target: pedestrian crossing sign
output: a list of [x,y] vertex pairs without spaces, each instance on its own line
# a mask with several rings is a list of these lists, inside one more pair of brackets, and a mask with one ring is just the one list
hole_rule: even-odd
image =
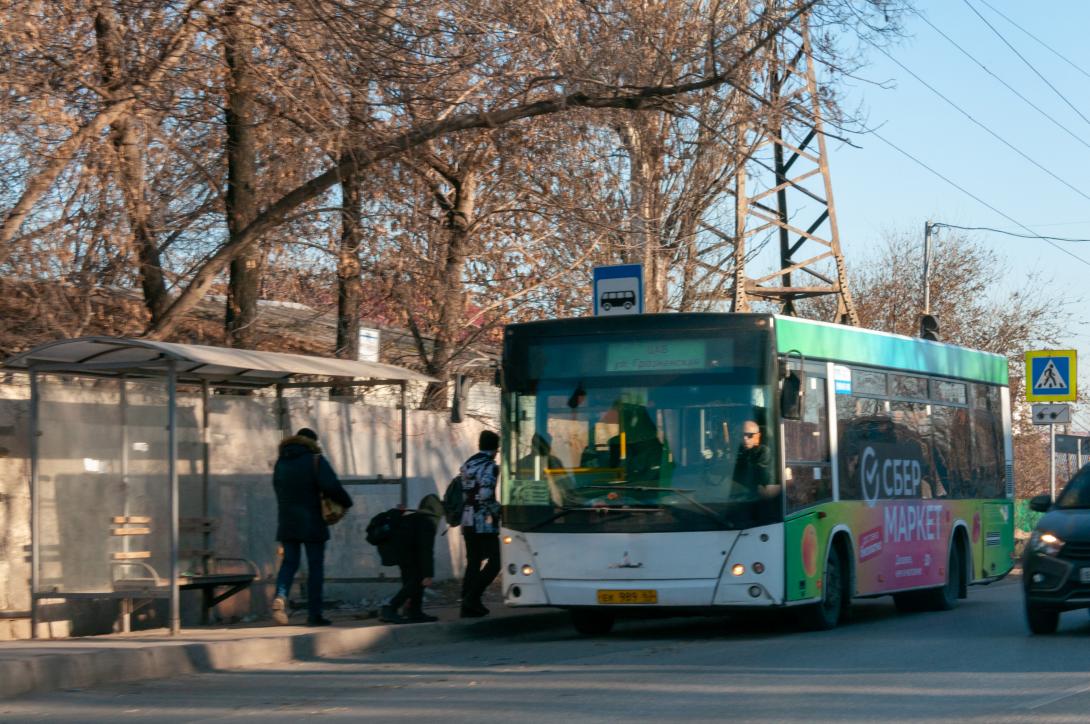
[[1027,392],[1027,400],[1031,402],[1053,402],[1076,401],[1076,350],[1043,350],[1041,351],[1029,351],[1025,353]]

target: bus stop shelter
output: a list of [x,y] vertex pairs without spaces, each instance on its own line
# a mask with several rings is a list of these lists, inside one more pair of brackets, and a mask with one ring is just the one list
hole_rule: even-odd
[[[31,628],[37,637],[41,600],[114,599],[121,602],[121,629],[127,631],[134,605],[166,598],[171,634],[181,631],[180,590],[202,590],[205,616],[211,606],[244,588],[257,577],[257,570],[227,574],[208,569],[208,558],[202,570],[181,571],[180,531],[182,522],[196,523],[206,541],[209,535],[209,398],[211,391],[275,389],[280,430],[287,430],[288,412],[283,391],[293,388],[393,387],[400,407],[399,475],[376,479],[379,484],[400,484],[401,503],[406,503],[408,461],[406,396],[408,383],[432,381],[428,376],[396,366],[370,362],[125,338],[89,337],[51,342],[6,360],[4,369],[28,374],[30,387],[29,438],[31,525]],[[179,388],[199,388],[201,406],[181,409],[193,424],[182,429],[192,437],[184,441],[192,474],[197,471],[201,517],[182,520],[179,492]],[[44,379],[98,379],[91,404],[50,401]],[[78,458],[87,449],[109,448],[117,440],[117,456],[93,457],[67,461],[67,467],[55,475],[42,475],[42,462],[60,457]],[[43,502],[53,506],[55,523],[47,557],[43,557]],[[77,432],[65,425],[76,414],[86,420]],[[108,466],[112,475],[100,474]]]

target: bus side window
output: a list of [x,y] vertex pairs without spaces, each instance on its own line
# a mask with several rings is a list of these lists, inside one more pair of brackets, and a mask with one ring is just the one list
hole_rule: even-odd
[[851,395],[836,395],[836,410],[838,426],[839,490],[841,500],[861,500],[863,496],[858,467],[862,453],[869,443],[889,443],[894,442],[891,432],[891,422],[883,400]]
[[806,389],[802,418],[798,420],[784,420],[786,470],[784,474],[784,481],[787,487],[787,511],[792,512],[832,499],[830,448],[828,436],[828,411],[826,399],[826,379],[813,374],[807,374],[805,380]]
[[971,411],[972,449],[971,478],[979,496],[987,498],[1001,498],[1005,496],[1004,461],[999,395],[997,388],[979,384],[974,384],[974,403]]

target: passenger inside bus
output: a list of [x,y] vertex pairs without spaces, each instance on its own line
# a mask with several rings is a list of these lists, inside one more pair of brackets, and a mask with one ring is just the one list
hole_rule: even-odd
[[616,426],[617,432],[609,438],[604,450],[590,445],[583,452],[581,462],[583,466],[623,469],[623,483],[659,483],[663,462],[664,444],[660,441],[658,430],[653,418],[647,407],[643,405],[617,401],[602,416],[600,422],[612,426]]
[[545,472],[550,469],[561,469],[565,467],[563,461],[552,453],[551,439],[547,433],[535,432],[531,438],[531,452],[517,461],[517,474],[520,479],[541,479]]
[[548,433],[535,432],[531,439],[531,452],[518,460],[516,470],[517,479],[523,480],[546,481],[550,498],[554,504],[565,505],[575,482],[562,460],[552,453],[551,439]]

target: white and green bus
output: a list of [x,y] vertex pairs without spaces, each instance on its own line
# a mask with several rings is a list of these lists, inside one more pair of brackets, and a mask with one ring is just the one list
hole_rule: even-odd
[[790,317],[756,314],[669,314],[545,321],[507,326],[504,341],[501,468],[503,588],[506,605],[567,607],[582,633],[607,633],[618,614],[653,609],[700,613],[736,608],[795,607],[802,621],[814,629],[835,627],[853,598],[893,595],[899,608],[949,609],[974,585],[1006,576],[1013,564],[1013,483],[1007,362],[1004,357],[941,343]]

